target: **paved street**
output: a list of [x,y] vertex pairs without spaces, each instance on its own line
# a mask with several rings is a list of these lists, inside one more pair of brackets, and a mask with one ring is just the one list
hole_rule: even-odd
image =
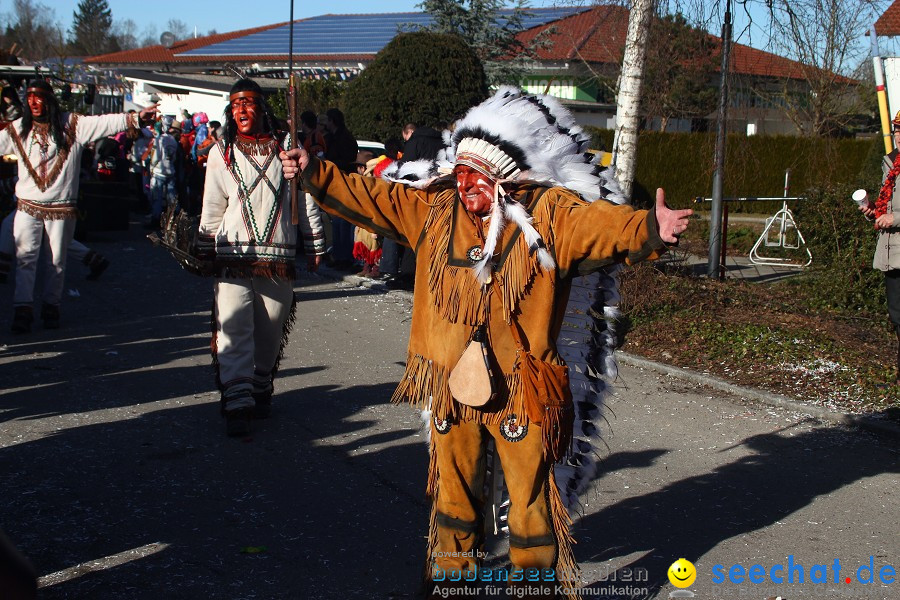
[[[81,265],[70,265],[61,329],[14,337],[10,333],[12,284],[0,288],[0,526],[42,574],[40,598],[139,599],[175,598],[320,599],[416,598],[424,556],[429,507],[424,495],[427,455],[418,412],[388,403],[404,365],[410,298],[308,275],[297,282],[298,318],[278,377],[273,418],[255,424],[251,439],[226,439],[208,355],[211,282],[185,273],[164,251],[152,248],[135,225],[130,232],[99,233],[87,242],[113,262],[99,282],[87,282]],[[667,597],[673,590],[665,571],[680,556],[693,562],[699,575],[690,589],[697,598],[847,598],[881,600],[900,598],[900,582],[880,584],[877,573],[887,564],[900,572],[899,459],[896,439],[814,422],[801,414],[750,403],[648,370],[622,367],[617,394],[610,401],[602,474],[586,497],[576,532],[586,598]],[[805,583],[775,583],[767,577],[773,564],[788,565],[788,557],[805,568]],[[734,564],[764,567],[766,583],[730,583],[727,575]],[[856,570],[873,559],[875,583],[859,583]],[[503,542],[492,542],[489,566],[503,565]],[[814,585],[813,565],[828,565],[828,585]],[[713,584],[716,564],[725,572],[724,584]],[[832,570],[836,558],[842,567],[838,578]]]

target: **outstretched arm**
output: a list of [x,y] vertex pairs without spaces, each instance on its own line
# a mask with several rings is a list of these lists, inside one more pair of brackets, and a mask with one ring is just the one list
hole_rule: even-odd
[[693,213],[692,209],[677,210],[673,210],[668,207],[665,202],[665,194],[662,188],[657,189],[655,210],[656,214],[656,220],[660,237],[666,243],[673,244],[678,242],[678,236],[687,229],[689,222],[689,218]]
[[298,148],[280,152],[283,172],[286,179],[302,178],[303,187],[325,211],[342,218],[369,231],[394,239],[407,246],[416,245],[431,205],[422,201],[430,192],[377,179],[341,172],[333,163],[310,156],[305,149]]

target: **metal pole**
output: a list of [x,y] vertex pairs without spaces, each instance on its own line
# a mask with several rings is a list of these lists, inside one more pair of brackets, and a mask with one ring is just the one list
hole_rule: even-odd
[[731,11],[731,0],[727,0],[726,5],[725,17],[722,30],[722,55],[720,93],[718,113],[718,123],[715,152],[715,170],[713,182],[707,277],[714,278],[718,275],[720,262],[720,253],[722,241],[723,189],[725,153],[726,145],[728,89],[727,85],[729,58],[732,34]]
[[[289,37],[289,79],[293,72],[293,42],[294,20],[294,1],[290,0],[290,14]],[[292,124],[292,128],[296,128],[297,124]],[[295,136],[292,133],[292,138]]]

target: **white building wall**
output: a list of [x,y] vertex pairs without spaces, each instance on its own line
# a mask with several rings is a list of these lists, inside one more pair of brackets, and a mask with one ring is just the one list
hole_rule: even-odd
[[182,110],[186,110],[191,114],[198,112],[205,112],[211,120],[222,121],[228,102],[228,94],[223,92],[211,92],[207,93],[187,90],[178,94],[161,91],[150,83],[139,80],[133,80],[134,88],[130,97],[126,95],[125,104],[125,110],[133,109],[137,110],[152,103],[151,98],[154,94],[160,98],[159,107],[160,114],[175,115],[179,120]]

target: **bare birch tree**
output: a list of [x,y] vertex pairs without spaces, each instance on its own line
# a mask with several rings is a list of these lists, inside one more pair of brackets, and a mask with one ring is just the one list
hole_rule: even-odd
[[655,0],[634,0],[631,7],[621,73],[618,88],[616,124],[613,152],[616,178],[625,196],[630,199],[636,168],[637,142],[640,119],[640,101],[642,81],[651,20],[654,14]]

